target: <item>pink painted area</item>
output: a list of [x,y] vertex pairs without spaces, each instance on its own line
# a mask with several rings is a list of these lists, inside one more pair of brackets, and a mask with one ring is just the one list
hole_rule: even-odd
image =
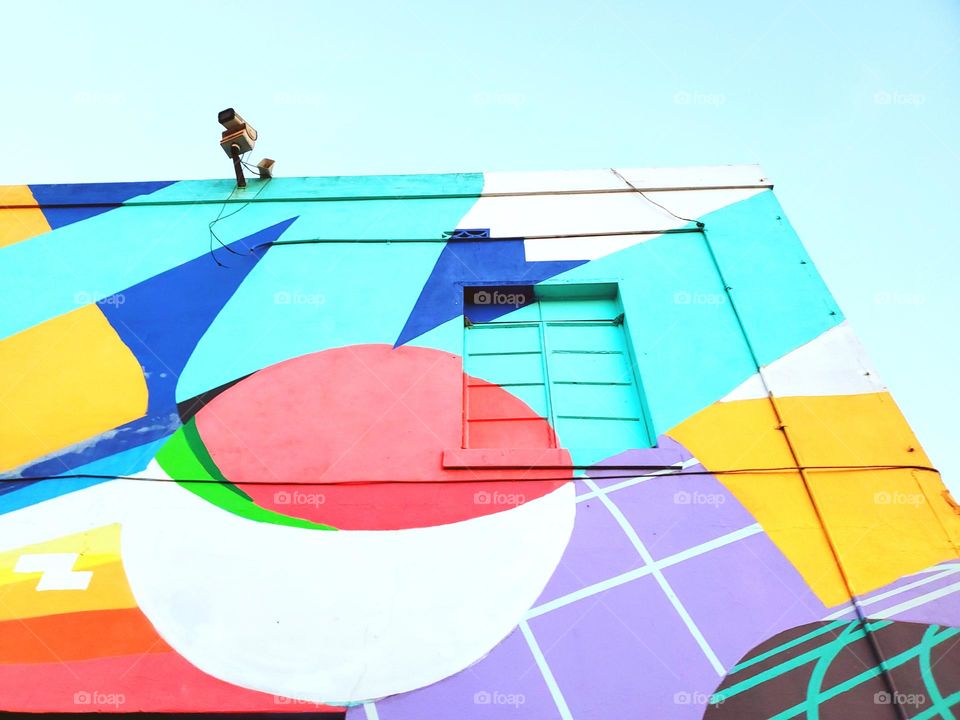
[[[432,349],[404,346],[362,345],[329,350],[295,358],[259,371],[210,402],[197,416],[198,430],[214,461],[228,480],[242,487],[258,505],[278,512],[347,529],[395,529],[445,524],[505,510],[553,491],[573,476],[569,467],[542,469],[459,469],[443,467],[443,451],[462,446],[462,359],[456,355]],[[494,385],[484,402],[499,404],[500,417],[522,418],[524,427],[539,426],[538,443],[524,447],[550,449],[556,440],[548,422],[507,391]],[[518,445],[506,423],[497,423],[484,445],[490,448],[509,448]],[[560,450],[561,465],[570,466],[569,453]]]
[[280,712],[322,712],[342,709],[289,699],[238,687],[209,676],[192,665],[174,651],[61,663],[0,665],[0,693],[5,711],[38,713],[45,712]]

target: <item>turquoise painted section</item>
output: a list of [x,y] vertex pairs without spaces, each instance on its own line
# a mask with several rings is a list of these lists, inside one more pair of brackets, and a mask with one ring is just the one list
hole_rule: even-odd
[[703,217],[718,265],[728,285],[760,364],[766,365],[841,322],[843,315],[772,192],[768,191]]
[[[504,387],[521,399],[537,414],[550,420],[562,447],[598,459],[612,455],[617,447],[643,448],[653,446],[655,439],[649,432],[623,326],[615,320],[622,312],[616,297],[597,298],[562,295],[562,289],[549,297],[527,300],[530,304],[492,320],[476,322],[464,331],[465,342],[464,367],[467,374]],[[469,419],[490,422],[492,417],[475,418],[468,397]]]
[[463,317],[456,317],[419,336],[406,344],[406,345],[430,348],[446,351],[456,355],[462,355],[463,349]]
[[[618,282],[641,381],[655,433],[659,435],[725,395],[757,371],[703,235],[692,233],[664,235],[570,270],[547,283]],[[771,192],[767,191],[702,217],[720,265],[732,288],[751,338],[758,338],[756,350],[763,365],[811,340],[844,319],[815,271]],[[764,258],[766,273],[758,273],[750,254]]]
[[[653,437],[716,401],[755,371],[715,264],[723,271],[761,364],[770,363],[840,322],[843,317],[772,194],[767,191],[704,216],[713,256],[702,234],[671,234],[650,240],[560,274],[544,284],[617,282]],[[31,299],[0,318],[1,338],[125,288],[210,251],[209,223],[224,211],[215,229],[225,243],[298,214],[299,219],[284,238],[389,239],[403,240],[436,238],[458,225],[483,189],[481,174],[277,179],[239,192],[228,180],[178,182],[136,200],[158,205],[121,207],[0,250],[0,280],[9,296]],[[328,348],[367,343],[393,343],[444,247],[442,243],[391,243],[331,243],[275,248],[259,263],[200,340],[178,382],[178,402],[282,360]],[[463,354],[462,321],[456,317],[418,338],[411,344]],[[247,205],[193,204],[213,197],[270,200]],[[586,447],[592,440],[560,427],[570,447]],[[384,198],[358,202],[347,198]],[[543,404],[530,396],[531,407]]]
[[[482,174],[452,174],[425,176],[389,176],[275,179],[263,185],[254,180],[245,191],[235,191],[230,181],[181,181],[136,200],[164,205],[154,206],[125,206],[0,249],[0,282],[7,298],[17,298],[18,312],[0,314],[0,339],[91,302],[99,300],[210,251],[209,227],[224,207],[210,198],[276,200],[289,197],[291,201],[226,206],[215,231],[226,244],[250,234],[250,228],[264,228],[299,214],[295,238],[343,237],[358,238],[438,238],[443,231],[453,229],[483,187]],[[310,202],[307,197],[392,197],[412,195],[461,196],[442,199]],[[443,245],[435,244],[422,254],[436,257]],[[406,279],[411,287],[419,274]]]
[[[254,269],[199,342],[179,381],[176,398],[181,401],[241,376],[286,359],[329,348],[355,344],[384,343],[393,344],[445,244],[400,242],[396,243],[331,243],[275,247]],[[444,231],[455,228],[482,190],[482,176],[457,175],[457,190],[471,190],[468,197],[427,200],[301,203],[292,204],[305,213],[297,221],[295,237],[380,238],[440,238]],[[438,176],[434,187],[420,189],[438,194],[450,191],[448,176]],[[384,191],[382,178],[373,178],[368,194]],[[435,335],[440,349],[449,349],[452,345],[442,332]],[[262,212],[275,212],[269,204],[254,208]],[[291,204],[278,202],[277,209],[289,209]],[[248,228],[252,219],[249,215],[241,221]],[[416,344],[427,347],[425,338]]]

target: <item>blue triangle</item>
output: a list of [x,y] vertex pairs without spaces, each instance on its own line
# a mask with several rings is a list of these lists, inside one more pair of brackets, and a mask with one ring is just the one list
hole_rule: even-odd
[[216,263],[209,256],[201,256],[150,278],[127,289],[99,301],[98,305],[119,336],[135,355],[143,368],[149,394],[148,415],[176,411],[175,390],[177,381],[195,347],[214,319],[248,274],[265,254],[271,245],[297,218],[290,218],[226,246],[234,254],[224,255],[229,265]]
[[[505,284],[519,284],[532,285],[588,262],[587,260],[558,261],[526,261],[523,238],[511,239],[484,239],[473,241],[450,241],[445,245],[412,310],[395,344],[400,346],[463,313],[462,289],[464,285]],[[502,308],[501,314],[514,309],[510,306]]]
[[230,265],[220,265],[205,255],[166,271],[99,301],[98,305],[108,321],[136,357],[143,370],[148,392],[148,406],[144,416],[49,456],[16,474],[26,476],[54,475],[169,436],[181,426],[175,395],[177,380],[201,337],[253,268],[264,256],[272,243],[295,221],[295,217],[276,224],[226,246],[233,254],[229,255]]
[[[38,184],[29,186],[49,225],[53,229],[84,220],[118,207],[131,198],[152,193],[172,184],[175,181],[154,181],[148,182],[93,183],[69,184]],[[80,207],[43,207],[49,205],[77,205]]]

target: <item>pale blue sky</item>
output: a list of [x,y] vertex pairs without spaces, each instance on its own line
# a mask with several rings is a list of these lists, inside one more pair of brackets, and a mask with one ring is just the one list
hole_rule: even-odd
[[232,169],[218,146],[217,110],[234,105],[262,134],[254,155],[276,158],[278,176],[584,168],[759,162],[776,184],[776,192],[825,278],[945,479],[960,496],[960,469],[956,417],[960,249],[951,220],[959,205],[960,5],[954,0],[855,2],[597,2],[171,2],[48,2],[4,3],[0,184],[228,177]]

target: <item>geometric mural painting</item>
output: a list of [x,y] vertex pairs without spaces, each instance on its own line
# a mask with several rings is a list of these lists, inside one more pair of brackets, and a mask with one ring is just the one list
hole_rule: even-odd
[[698,718],[952,718],[960,699],[960,519],[957,508],[821,279],[758,167],[254,180],[244,191],[223,180],[4,188],[0,281],[5,289],[0,343],[0,712],[305,713],[348,720]]

